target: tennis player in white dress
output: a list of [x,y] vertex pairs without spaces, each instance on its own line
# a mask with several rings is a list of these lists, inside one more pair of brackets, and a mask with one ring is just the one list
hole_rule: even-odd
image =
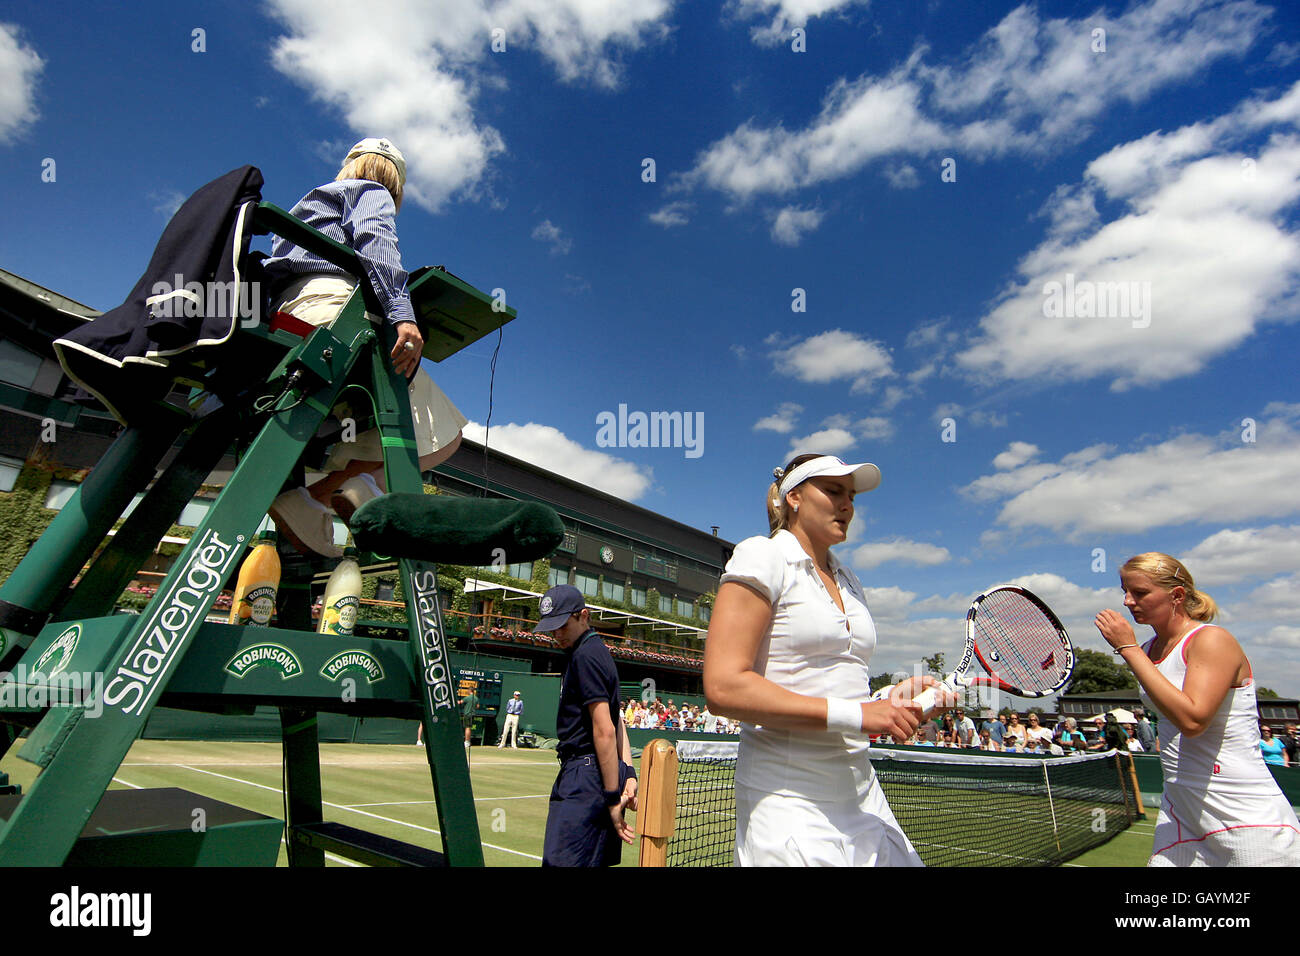
[[[913,677],[871,699],[867,668],[876,644],[876,633],[860,581],[828,549],[844,541],[854,512],[853,495],[877,487],[880,472],[873,464],[847,464],[835,457],[802,455],[780,470],[768,496],[771,537],[753,537],[739,543],[724,573],[713,612],[704,656],[704,688],[710,711],[742,721],[736,777],[737,811],[735,862],[738,866],[832,866],[923,865],[886,803],[869,760],[869,733],[906,740],[914,733],[923,715],[911,699],[937,680]],[[945,693],[942,706],[956,704],[955,696]]]
[[[1144,701],[1162,714],[1161,748],[1163,795],[1150,866],[1300,866],[1300,822],[1260,756],[1255,684],[1249,660],[1228,630],[1208,624],[1218,613],[1213,599],[1196,589],[1189,571],[1176,559],[1158,552],[1135,556],[1120,569],[1125,603],[1137,623],[1152,626],[1156,635],[1140,647],[1129,624],[1114,610],[1101,611],[1095,621],[1103,636],[1124,659],[1142,685]],[[1165,736],[1168,727],[1178,730],[1169,740]]]

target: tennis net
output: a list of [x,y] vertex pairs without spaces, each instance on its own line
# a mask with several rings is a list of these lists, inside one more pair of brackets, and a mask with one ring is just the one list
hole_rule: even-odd
[[[1129,826],[1142,813],[1130,767],[1118,751],[1056,758],[1024,758],[872,748],[871,761],[895,817],[927,866],[1047,866],[1060,864],[1102,844]],[[671,833],[659,842],[666,853],[665,866],[730,866],[733,859],[736,808],[734,779],[737,743],[729,741],[677,741],[674,760],[661,757],[672,741],[654,741],[646,752],[659,745],[660,757],[643,773],[646,798],[663,801],[665,823],[672,819]],[[657,860],[643,852],[642,865],[657,865]]]

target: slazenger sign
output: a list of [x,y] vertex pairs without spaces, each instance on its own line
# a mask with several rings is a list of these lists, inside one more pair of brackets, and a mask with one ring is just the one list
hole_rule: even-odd
[[235,559],[242,551],[244,536],[240,535],[231,543],[223,542],[215,531],[209,531],[191,551],[189,562],[175,579],[169,591],[156,597],[152,605],[156,608],[143,626],[138,637],[105,689],[104,701],[108,706],[120,708],[127,715],[141,715],[153,694],[158,690],[168,669],[178,658],[176,651],[180,642],[201,618],[220,589]]
[[436,570],[431,569],[413,572],[410,577],[418,630],[423,678],[431,693],[434,707],[438,709],[452,708],[456,705],[448,666],[444,639],[440,629],[436,575]]

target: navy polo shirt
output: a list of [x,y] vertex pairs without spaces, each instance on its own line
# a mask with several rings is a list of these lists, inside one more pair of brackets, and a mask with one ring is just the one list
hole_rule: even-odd
[[558,744],[557,753],[561,759],[595,753],[589,704],[602,700],[607,702],[615,730],[619,729],[620,696],[617,672],[611,654],[593,628],[587,631],[565,654],[565,668],[563,673],[557,721]]

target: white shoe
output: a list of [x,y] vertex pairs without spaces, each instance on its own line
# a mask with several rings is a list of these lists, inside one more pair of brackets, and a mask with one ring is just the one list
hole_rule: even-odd
[[370,474],[364,473],[346,481],[332,496],[331,502],[336,512],[345,523],[349,523],[354,513],[367,502],[384,494]]
[[268,513],[275,522],[278,530],[284,533],[299,551],[337,558],[342,557],[342,550],[333,542],[333,524],[330,511],[312,498],[305,488],[299,487],[278,496],[272,504]]

